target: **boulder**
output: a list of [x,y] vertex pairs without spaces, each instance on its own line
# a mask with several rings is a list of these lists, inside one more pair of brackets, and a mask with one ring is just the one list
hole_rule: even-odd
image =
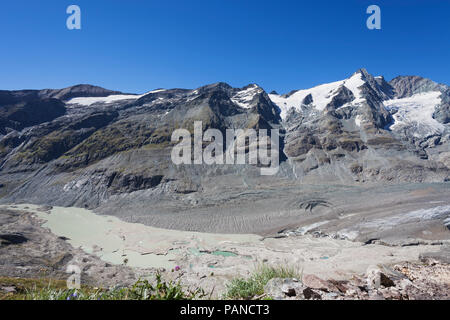
[[305,288],[303,291],[303,295],[305,299],[310,300],[321,300],[322,298],[322,296],[318,293],[317,292],[310,288]]
[[304,298],[302,293],[305,288],[302,284],[289,278],[284,279],[282,278],[273,278],[266,284],[264,288],[264,292],[269,296],[276,300],[279,300],[296,297],[294,298],[300,299]]
[[329,292],[334,291],[339,291],[339,289],[334,285],[330,282],[322,279],[314,275],[309,275],[307,274],[303,276],[302,281],[304,285],[308,287],[313,289],[317,289]]

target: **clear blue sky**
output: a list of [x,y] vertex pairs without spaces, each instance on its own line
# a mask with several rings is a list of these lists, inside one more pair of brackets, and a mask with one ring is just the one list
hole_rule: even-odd
[[[120,1],[116,0],[49,0],[31,1],[2,1],[0,8],[1,45],[0,50],[0,89],[47,88],[59,88],[81,83],[88,83],[122,91],[140,93],[156,88],[193,88],[222,80],[237,88],[255,82],[268,91],[275,90],[281,93],[344,78],[363,66],[374,75],[382,74],[388,79],[400,75],[416,74],[450,85],[450,0],[395,0],[383,1],[375,0],[315,1],[211,0]],[[82,13],[82,29],[69,31],[66,27],[66,7],[71,4],[80,5]],[[373,3],[381,7],[382,30],[367,30],[365,9]]]

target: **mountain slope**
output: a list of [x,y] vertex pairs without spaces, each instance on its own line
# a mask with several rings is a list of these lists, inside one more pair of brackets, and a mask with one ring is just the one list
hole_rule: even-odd
[[[353,180],[360,181],[411,181],[444,180],[448,178],[448,126],[432,118],[441,105],[441,98],[433,85],[422,89],[423,93],[400,99],[396,98],[407,94],[402,89],[410,79],[413,83],[416,78],[409,78],[403,81],[403,86],[392,86],[381,77],[373,77],[362,68],[347,79],[295,92],[282,96],[274,94],[268,95],[278,106],[286,128],[285,151],[292,163],[294,175],[309,182],[313,182],[323,179],[340,183],[348,183]],[[419,91],[411,84],[411,93]],[[421,161],[429,157],[431,161]]]
[[[450,179],[450,160],[448,110],[448,87],[418,77],[398,77],[387,83],[383,77],[374,77],[362,68],[347,79],[284,95],[268,94],[255,83],[242,88],[234,88],[224,83],[215,83],[195,89],[157,89],[141,95],[126,94],[86,85],[54,90],[0,91],[0,202],[27,202],[96,208],[98,212],[123,214],[134,213],[126,219],[159,226],[181,228],[178,214],[192,214],[196,219],[189,219],[192,229],[217,230],[217,223],[228,231],[245,231],[251,223],[269,225],[274,228],[296,220],[294,216],[272,213],[307,206],[301,201],[310,201],[298,190],[328,188],[332,185],[354,186],[366,184],[445,182]],[[279,129],[281,134],[279,147],[280,169],[276,176],[262,177],[258,165],[174,165],[170,157],[172,148],[171,135],[176,128],[186,128],[192,132],[194,121],[202,121],[203,129],[216,128],[225,135],[226,129]],[[252,220],[240,221],[242,211],[252,212]],[[210,220],[212,207],[219,220]],[[327,210],[325,206],[314,210]]]

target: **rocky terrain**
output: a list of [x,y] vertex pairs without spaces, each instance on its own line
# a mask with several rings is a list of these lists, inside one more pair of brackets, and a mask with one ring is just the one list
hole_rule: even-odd
[[409,263],[397,264],[390,267],[375,267],[363,275],[356,275],[349,280],[322,279],[314,275],[306,275],[301,279],[287,279],[275,278],[266,283],[264,296],[270,296],[278,300],[378,300],[450,300],[450,265],[427,259],[420,263]]
[[[61,209],[28,205],[18,206],[13,205],[0,208],[0,296],[20,289],[10,285],[2,286],[2,281],[20,278],[64,280],[69,278],[68,266],[77,266],[81,273],[81,284],[104,288],[129,286],[139,279],[154,280],[156,273],[160,273],[167,280],[180,281],[184,287],[192,290],[203,288],[207,298],[222,298],[226,292],[231,280],[240,277],[250,277],[255,268],[264,264],[270,266],[288,266],[300,271],[299,278],[273,278],[264,287],[264,294],[251,298],[298,299],[396,299],[449,299],[450,273],[450,249],[448,240],[401,246],[393,246],[336,239],[316,234],[310,235],[295,235],[273,238],[259,238],[255,236],[238,237],[234,235],[213,235],[154,229],[120,221],[104,229],[93,214],[78,217],[78,222],[68,221],[74,230],[64,226],[55,227],[54,221],[61,215],[67,220]],[[95,226],[99,236],[88,235],[83,229],[83,219]],[[167,260],[167,267],[149,267],[155,260]],[[118,252],[120,260],[111,260],[111,248]],[[132,252],[141,252],[141,257],[150,257],[144,260]],[[119,243],[114,245],[116,231]],[[109,222],[111,218],[105,217],[105,222]]]
[[[429,187],[436,190],[407,210],[430,208],[432,203],[448,204],[449,154],[449,87],[420,77],[398,77],[388,82],[361,69],[347,79],[284,95],[268,94],[255,84],[238,89],[221,82],[192,90],[182,89],[157,89],[141,95],[125,94],[87,85],[83,85],[57,90],[2,91],[0,95],[0,201],[4,203],[30,203],[91,208],[100,213],[116,215],[126,220],[167,228],[215,232],[253,232],[262,233],[282,230],[295,224],[301,226],[305,211],[332,216],[344,212],[364,212],[376,210],[397,210],[395,202],[408,204],[411,192],[423,183],[436,184]],[[202,121],[203,127],[220,129],[276,128],[280,130],[280,169],[275,176],[261,177],[258,165],[174,165],[169,157],[172,148],[171,135],[175,128],[193,129],[193,121]],[[389,185],[395,185],[396,199],[382,190]],[[371,194],[377,193],[377,200]]]
[[[59,237],[40,225],[44,222],[36,218],[26,211],[14,211],[2,209],[0,213],[0,273],[1,277],[44,278],[66,280],[70,274],[66,271],[69,265],[81,266],[81,283],[86,285],[103,286],[108,287],[120,284],[124,286],[133,284],[143,273],[149,276],[153,274],[150,270],[134,270],[122,265],[113,265],[103,261],[97,256],[87,253],[79,248],[75,248],[68,243],[66,237]],[[47,210],[44,206],[43,211]]]
[[[400,76],[388,81],[361,68],[346,79],[284,94],[267,93],[255,83],[236,89],[224,83],[211,84],[195,89],[158,89],[142,94],[129,94],[87,85],[79,85],[63,89],[0,91],[0,203],[87,208],[99,214],[118,217],[123,221],[167,229],[227,234],[256,234],[284,248],[297,247],[311,237],[329,245],[354,243],[359,247],[400,250],[391,268],[403,261],[418,261],[419,255],[427,252],[440,261],[448,256],[448,241],[450,237],[450,87],[418,76]],[[111,274],[116,274],[121,283],[130,283],[140,272],[127,266],[108,265],[96,255],[89,254],[48,231],[41,232],[41,221],[26,214],[13,216],[8,209],[1,210],[1,275],[36,276],[42,267],[49,276],[61,277],[67,260],[90,261],[93,277],[106,284],[117,282]],[[175,129],[184,128],[193,133],[194,121],[202,121],[203,129],[214,128],[225,134],[227,129],[280,129],[279,156],[281,164],[275,176],[260,175],[261,164],[175,165],[170,158],[173,145],[171,135]],[[179,277],[188,283],[199,281],[195,272]],[[314,275],[337,280],[339,276],[325,272]],[[186,267],[191,261],[180,256],[178,262]],[[204,266],[215,261],[204,261],[212,256],[198,258]],[[412,248],[418,249],[412,255],[402,255]],[[209,289],[217,283],[213,280],[205,285]],[[244,260],[234,261],[228,263],[245,265]],[[267,254],[271,258],[277,251],[270,249]],[[233,247],[211,249],[233,251]],[[223,275],[222,281],[231,275],[230,270]],[[294,253],[303,258],[306,251]],[[400,291],[400,297],[413,293]],[[97,274],[105,267],[104,277]],[[343,256],[340,263],[344,263],[349,256]],[[264,250],[257,246],[253,250]]]

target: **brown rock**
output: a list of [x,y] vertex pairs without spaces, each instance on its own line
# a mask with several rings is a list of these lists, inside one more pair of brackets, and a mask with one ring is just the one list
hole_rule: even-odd
[[303,294],[305,298],[305,299],[312,300],[320,300],[322,299],[321,295],[316,292],[310,288],[307,288],[303,290]]
[[336,287],[340,292],[345,293],[348,289],[347,285],[346,287],[347,281],[329,280],[329,284],[330,283]]
[[380,284],[385,287],[391,287],[395,286],[395,283],[388,277],[383,273],[380,273]]
[[313,289],[318,289],[326,291],[338,291],[338,289],[335,285],[328,281],[322,279],[314,275],[310,275],[306,274],[308,275],[304,275],[302,279],[302,283],[306,286]]

